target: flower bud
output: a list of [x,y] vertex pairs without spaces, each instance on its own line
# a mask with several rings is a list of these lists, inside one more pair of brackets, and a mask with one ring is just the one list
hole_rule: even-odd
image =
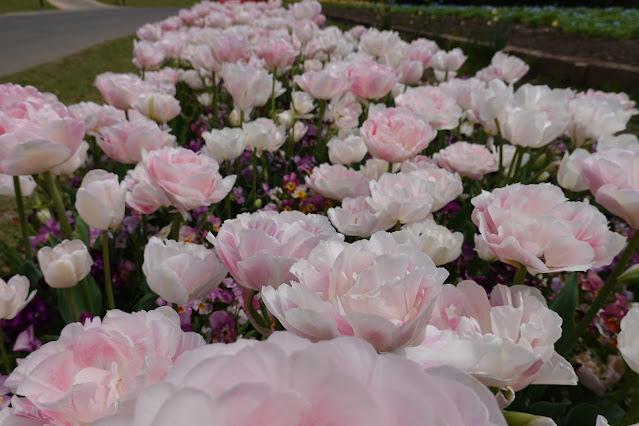
[[54,247],[44,247],[38,251],[38,260],[45,280],[52,288],[68,288],[77,285],[79,281],[86,277],[89,273],[94,262],[91,257],[85,244],[80,240],[64,240],[63,242]]
[[117,227],[122,222],[125,208],[125,199],[127,190],[127,186],[126,182],[119,183],[117,175],[99,169],[90,171],[84,178],[77,194],[75,207],[82,218],[89,226],[102,231]]

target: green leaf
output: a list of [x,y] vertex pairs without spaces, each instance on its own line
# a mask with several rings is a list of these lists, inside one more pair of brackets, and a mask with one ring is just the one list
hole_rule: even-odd
[[[102,296],[100,290],[92,276],[89,275],[76,286],[71,288],[71,292],[76,309],[79,315],[82,312],[88,312],[95,315],[102,315]],[[71,318],[71,311],[65,293],[65,289],[58,289],[57,292],[59,310],[62,317],[67,323],[75,322],[79,318]]]
[[6,258],[8,262],[8,266],[10,267],[12,271],[17,271],[21,268],[24,263],[24,261],[17,250],[12,247],[8,246],[7,244],[0,240],[0,251]]
[[549,417],[554,418],[558,418],[567,408],[572,406],[573,404],[570,400],[565,400],[560,402],[550,402],[542,401],[531,404],[528,411],[537,415]]
[[567,414],[562,423],[562,425],[573,426],[594,426],[598,415],[604,415],[601,409],[595,405],[582,403],[573,407]]
[[152,292],[151,292],[144,295],[136,304],[134,308],[135,311],[144,310],[148,311],[153,309],[157,307],[155,302],[159,296]]
[[38,266],[33,262],[24,262],[18,270],[18,274],[25,276],[29,279],[32,289],[36,287],[42,276],[41,272]]
[[617,281],[620,283],[639,283],[639,264],[635,264],[629,268],[618,277]]
[[89,238],[89,227],[78,214],[76,219],[75,226],[75,238],[82,240],[87,247],[87,248],[91,248],[89,244],[90,239]]
[[563,348],[562,342],[573,333],[576,326],[575,319],[575,313],[577,308],[579,295],[578,286],[578,277],[576,272],[572,272],[560,293],[550,305],[550,308],[559,314],[563,320],[562,329],[562,335],[558,342],[555,345],[556,350],[563,356],[571,348]]
[[[84,280],[79,283],[80,284],[73,289],[77,289],[77,292],[74,292],[74,300],[77,300],[80,296],[80,301],[75,302],[79,312],[86,311],[84,312],[89,312],[95,315],[100,315],[102,312],[102,294],[100,289],[92,276],[88,275]],[[81,286],[86,286],[86,296],[85,291]]]

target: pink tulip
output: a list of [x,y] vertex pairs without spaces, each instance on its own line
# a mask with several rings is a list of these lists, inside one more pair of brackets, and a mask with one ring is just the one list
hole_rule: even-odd
[[470,201],[475,207],[472,214],[472,219],[489,247],[501,261],[517,266],[523,266],[532,274],[565,271],[586,271],[590,269],[609,265],[617,254],[623,249],[625,242],[624,237],[609,230],[607,218],[588,202],[568,202],[560,188],[550,184],[527,185],[515,184],[496,189],[491,193],[485,191]]
[[225,221],[218,232],[217,237],[209,238],[214,245],[219,258],[229,270],[232,276],[241,286],[258,291],[265,285],[278,286],[295,278],[288,269],[300,258],[306,258],[311,251],[320,241],[340,238],[325,216],[313,215],[305,215],[297,211],[286,211],[279,213],[264,211],[250,214],[246,213],[238,215],[235,219]]
[[340,130],[351,129],[358,127],[359,123],[359,118],[363,111],[362,105],[358,102],[352,92],[348,91],[341,96],[333,98],[329,103],[326,114],[323,118],[332,121],[333,125]]
[[421,251],[432,259],[436,266],[440,266],[453,261],[458,258],[462,250],[462,245],[464,238],[461,232],[452,232],[447,228],[438,224],[431,218],[427,218],[426,220],[403,226],[401,231],[406,235],[408,240],[412,241]]
[[109,157],[121,163],[128,164],[135,164],[142,160],[142,150],[151,151],[164,147],[175,145],[175,137],[167,132],[160,129],[156,123],[146,119],[142,119],[129,122],[122,122],[109,127],[104,127],[100,129],[100,133],[96,138],[96,142]]
[[[13,176],[5,174],[0,174],[0,195],[7,197],[15,198],[15,192],[14,181]],[[31,195],[35,189],[37,185],[35,181],[32,176],[19,176],[19,183],[22,197],[27,197]]]
[[159,93],[148,93],[140,96],[131,104],[132,108],[150,119],[160,123],[166,123],[180,114],[181,110],[179,101],[170,95]]
[[372,110],[361,128],[360,132],[370,154],[374,157],[390,162],[402,162],[416,155],[427,147],[436,136],[436,132],[419,117],[407,109],[394,108]]
[[294,62],[299,52],[290,42],[282,38],[270,38],[261,41],[254,49],[254,51],[257,56],[265,61],[266,68],[273,73],[278,73],[290,67]]
[[322,8],[321,4],[317,1],[313,0],[303,0],[292,5],[291,10],[293,17],[298,20],[308,19],[312,20],[316,18],[321,12]]
[[199,155],[188,149],[166,147],[143,154],[142,162],[147,173],[151,184],[163,192],[174,207],[185,217],[187,211],[204,206],[209,206],[224,199],[233,187],[236,179],[235,174],[223,178],[219,173],[219,164],[213,159],[204,155]]
[[[451,361],[458,366],[469,372],[486,385],[505,389],[510,386],[515,392],[531,384],[577,385],[577,378],[570,363],[554,351],[554,345],[561,335],[561,319],[558,314],[547,307],[545,299],[537,288],[519,285],[508,287],[498,284],[493,290],[489,301],[485,290],[473,281],[464,281],[455,286],[446,284],[436,304],[424,342],[419,346],[397,351],[427,367],[438,365],[450,365]],[[442,333],[437,341],[433,339],[438,333]],[[459,352],[465,345],[467,350]]]
[[392,52],[400,52],[402,41],[397,32],[391,31],[380,31],[374,28],[369,28],[368,31],[361,36],[359,42],[359,49],[364,52],[376,58],[382,58]]
[[327,213],[328,217],[335,228],[344,235],[367,238],[379,231],[384,231],[389,229],[397,223],[390,214],[384,210],[376,211],[367,203],[365,195],[354,198],[344,198],[340,207],[334,208],[330,208]]
[[397,82],[398,78],[396,72],[390,67],[371,61],[369,62],[359,62],[349,65],[347,73],[351,85],[350,89],[358,98],[362,99],[371,100],[380,99],[386,96]]
[[629,367],[635,372],[639,372],[639,308],[635,304],[627,313],[621,321],[621,330],[618,335],[618,348]]
[[413,426],[423,424],[425,419],[437,418],[444,425],[506,426],[505,421],[491,392],[470,376],[451,368],[423,369],[414,363],[394,355],[380,355],[367,343],[353,337],[343,337],[327,342],[313,343],[284,332],[278,332],[265,341],[243,339],[228,345],[209,345],[184,355],[171,371],[164,382],[148,388],[136,400],[131,412],[98,421],[94,426],[167,426],[180,422],[199,426],[210,425],[213,418],[221,426],[330,424],[356,426]]
[[584,159],[581,164],[581,171],[590,190],[595,196],[596,201],[613,214],[623,219],[635,229],[639,229],[639,150],[611,149],[595,153]]
[[228,270],[218,259],[214,251],[208,249],[201,245],[186,242],[182,244],[172,240],[163,241],[156,237],[152,237],[144,249],[144,261],[142,269],[150,288],[167,302],[182,306],[191,300],[207,296],[217,287],[228,274]]
[[399,78],[399,82],[403,84],[410,85],[414,85],[420,82],[422,78],[424,73],[424,69],[422,63],[416,60],[403,60],[400,66],[397,71]]
[[398,243],[390,233],[378,232],[369,239],[350,244],[329,241],[318,245],[310,254],[307,260],[302,260],[290,268],[299,281],[276,288],[267,287],[262,290],[263,299],[270,312],[275,315],[286,329],[301,336],[316,340],[330,339],[342,335],[350,335],[365,339],[379,351],[384,351],[418,344],[431,311],[442,284],[448,275],[444,269],[436,268],[433,262],[412,243]]
[[314,168],[310,176],[306,176],[306,184],[315,191],[326,198],[340,201],[348,197],[353,198],[361,196],[366,196],[370,194],[369,185],[369,180],[356,170],[348,168],[342,165],[331,165],[324,163],[319,166]]
[[459,48],[455,48],[448,52],[441,50],[433,54],[432,61],[432,66],[435,70],[444,72],[457,71],[463,64],[467,58],[463,53],[463,51]]
[[420,177],[416,175],[402,173],[398,174],[384,173],[378,181],[370,180],[370,184],[371,196],[366,200],[372,208],[377,211],[384,211],[390,215],[394,220],[403,223],[408,223],[420,221],[425,219],[431,211],[432,206],[434,202],[433,195],[438,188],[436,184]]
[[444,90],[438,87],[430,86],[422,86],[414,88],[409,88],[395,99],[396,106],[411,110],[419,116],[431,126],[434,130],[449,130],[457,127],[462,114],[462,111],[453,98],[448,95]]
[[36,289],[29,293],[30,283],[26,276],[14,275],[6,282],[0,278],[0,319],[11,320],[35,297]]
[[170,206],[171,202],[162,190],[152,184],[147,172],[142,163],[138,163],[134,169],[128,171],[124,181],[127,185],[126,204],[131,208],[143,214],[150,214],[154,212],[159,208],[163,206]]
[[505,54],[499,50],[492,58],[490,66],[481,70],[477,73],[477,77],[486,82],[488,82],[494,79],[499,79],[509,84],[519,81],[529,70],[529,66],[524,61],[517,57]]
[[366,145],[360,136],[352,135],[342,137],[333,137],[327,144],[330,163],[348,165],[360,162],[365,156],[368,151]]
[[304,91],[316,99],[329,100],[337,97],[349,89],[349,84],[346,76],[331,70],[322,70],[320,71],[312,71],[299,75],[295,76],[294,80],[299,86]]
[[95,80],[94,85],[100,92],[107,103],[121,110],[126,110],[130,108],[132,103],[141,95],[149,91],[149,85],[133,74],[118,74],[107,72],[97,76]]
[[571,119],[565,91],[552,90],[547,86],[533,86],[529,84],[523,84],[508,100],[503,109],[497,116],[503,138],[515,145],[526,147],[538,148],[547,145],[566,131]]
[[221,70],[221,65],[215,59],[209,46],[200,44],[185,52],[188,60],[193,68],[202,76],[211,77],[213,70],[217,72]]
[[411,42],[405,49],[403,53],[403,57],[404,61],[418,61],[422,64],[424,71],[431,66],[432,56],[440,49],[435,42],[430,40],[420,38]]
[[96,169],[89,172],[84,177],[80,188],[77,193],[75,205],[78,213],[87,224],[95,229],[105,231],[111,228],[115,228],[122,222],[125,208],[125,199],[127,190],[127,186],[125,182],[119,183],[117,175],[107,172],[104,170]]
[[625,130],[630,119],[638,111],[634,110],[626,110],[622,104],[616,99],[582,96],[570,100],[568,104],[572,119],[567,128],[567,134],[578,147],[595,142],[605,136],[611,135]]
[[81,102],[81,103],[70,105],[69,108],[70,113],[76,118],[84,121],[86,132],[94,137],[99,132],[100,128],[111,126],[126,120],[124,111],[119,110],[109,105],[101,105],[91,102]]
[[[425,163],[421,163],[414,171],[408,173],[409,175],[418,177],[430,183],[433,187],[434,191],[431,195],[433,199],[433,203],[431,208],[431,212],[439,210],[462,194],[463,190],[462,181],[458,174],[449,171],[438,167],[432,167]],[[404,168],[406,163],[401,166]]]
[[43,274],[46,283],[53,288],[69,288],[75,286],[91,272],[91,267],[94,263],[85,244],[80,240],[64,240],[54,247],[44,247],[39,250],[37,255],[39,264]]
[[498,157],[483,145],[473,144],[464,141],[460,141],[448,146],[436,154],[435,158],[439,166],[463,176],[476,180],[481,180],[485,174],[497,171],[499,163]]
[[270,152],[275,152],[283,145],[286,140],[286,130],[284,125],[277,126],[273,120],[266,118],[259,118],[255,120],[242,125],[242,129],[246,137],[247,147],[255,152],[258,157],[265,151]]
[[179,356],[205,344],[201,336],[194,333],[184,333],[180,328],[180,321],[176,312],[167,306],[148,312],[127,313],[117,310],[109,311],[102,322],[99,317],[86,321],[84,325],[77,323],[68,324],[62,331],[59,339],[48,343],[29,355],[13,372],[4,384],[16,395],[12,399],[12,407],[15,415],[27,419],[37,419],[44,423],[59,426],[73,424],[87,424],[114,413],[117,407],[116,402],[134,398],[150,385],[162,381]]
[[140,69],[145,70],[153,69],[159,67],[165,60],[164,50],[160,44],[158,43],[146,41],[140,41],[134,40],[134,45],[133,52],[134,58],[132,62]]
[[38,110],[42,108],[46,105],[51,105],[55,106],[57,111],[64,110],[64,106],[59,101],[57,97],[51,93],[45,93],[39,92],[34,86],[22,86],[10,83],[0,84],[0,100],[1,98],[0,109],[7,117],[14,118],[28,118],[30,112],[34,110]]
[[[22,102],[22,106],[14,105],[15,109],[0,112],[0,173],[16,176],[22,176],[43,173],[63,163],[72,157],[80,145],[84,136],[84,123],[80,120],[73,118],[61,103],[44,104],[39,110]],[[19,111],[24,106],[24,111]]]
[[155,23],[148,23],[139,28],[136,33],[137,37],[142,40],[151,41],[159,41],[162,37],[162,29],[159,24]]
[[254,106],[264,106],[272,96],[272,88],[273,76],[263,69],[259,69],[249,65],[235,64],[226,63],[222,68],[221,76],[224,81],[224,86],[232,96],[235,107],[244,113],[247,119]]
[[251,54],[251,50],[247,40],[244,37],[228,34],[222,36],[214,37],[211,44],[211,50],[215,59],[218,64],[231,63],[236,63],[249,58]]

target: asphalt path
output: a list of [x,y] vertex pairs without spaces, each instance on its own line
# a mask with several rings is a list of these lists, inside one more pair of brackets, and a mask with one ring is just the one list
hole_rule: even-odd
[[159,21],[176,14],[179,9],[175,7],[155,8],[132,8],[106,7],[87,10],[73,10],[0,15],[0,76],[6,75],[63,57],[98,43],[114,39],[134,33],[138,28],[146,23]]

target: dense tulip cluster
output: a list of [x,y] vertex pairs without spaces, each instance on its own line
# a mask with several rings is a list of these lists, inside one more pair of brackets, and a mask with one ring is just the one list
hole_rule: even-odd
[[[474,77],[464,78],[467,56],[458,48],[444,50],[431,40],[402,41],[398,33],[357,26],[345,31],[328,26],[316,0],[304,0],[283,8],[279,2],[202,2],[167,19],[140,27],[131,55],[140,75],[103,73],[94,82],[108,106],[85,102],[66,107],[53,95],[11,84],[0,85],[0,194],[16,198],[23,232],[22,252],[2,243],[12,277],[0,281],[0,364],[8,378],[0,377],[0,423],[10,425],[291,425],[314,424],[387,425],[435,424],[464,425],[553,424],[553,420],[526,413],[543,410],[565,423],[593,424],[595,408],[616,422],[625,409],[627,424],[637,415],[638,392],[622,363],[638,371],[637,312],[629,286],[639,278],[639,139],[623,132],[636,110],[627,95],[520,84],[529,68],[521,59],[499,52]],[[565,406],[587,394],[583,386],[608,399],[585,410]],[[27,215],[21,200],[33,193],[37,214]],[[537,392],[528,385],[570,385]],[[4,348],[13,341],[13,357]]]

